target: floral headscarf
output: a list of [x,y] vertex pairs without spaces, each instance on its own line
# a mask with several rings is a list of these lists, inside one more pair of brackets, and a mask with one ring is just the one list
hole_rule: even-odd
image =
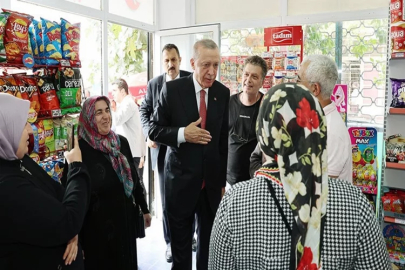
[[110,102],[108,98],[104,96],[94,96],[89,98],[84,102],[81,114],[79,119],[78,134],[79,138],[83,139],[93,148],[107,154],[111,161],[113,167],[121,183],[123,183],[126,196],[130,197],[132,193],[134,185],[131,172],[131,169],[127,159],[120,151],[121,143],[118,135],[111,130],[108,135],[101,135],[98,131],[95,119],[95,103],[100,100],[104,100],[110,108]]
[[270,176],[266,178],[283,187],[287,200],[291,207],[295,221],[291,236],[291,264],[290,269],[317,269],[321,268],[320,256],[321,220],[325,218],[328,187],[326,137],[326,121],[323,110],[314,96],[303,85],[290,83],[273,87],[265,96],[259,112],[256,129],[259,145],[266,159],[263,166],[255,175]]

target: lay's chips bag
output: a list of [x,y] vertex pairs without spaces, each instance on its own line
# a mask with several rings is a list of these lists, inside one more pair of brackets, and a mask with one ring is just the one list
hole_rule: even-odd
[[61,40],[61,26],[54,22],[41,18],[42,24],[42,30],[44,50],[44,54],[46,58],[45,62],[48,65],[58,65],[59,61],[58,60],[62,59]]
[[79,61],[79,55],[80,35],[80,24],[76,24],[72,25],[66,20],[62,18],[61,17],[62,45],[62,55],[64,59]]

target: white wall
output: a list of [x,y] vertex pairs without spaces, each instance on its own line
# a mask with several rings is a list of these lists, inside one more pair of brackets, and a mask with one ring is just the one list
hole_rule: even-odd
[[156,0],[157,16],[158,29],[164,29],[177,28],[189,26],[194,24],[195,20],[194,19],[195,10],[194,5],[194,0]]
[[[389,4],[389,0],[288,0],[288,15],[294,15],[315,14],[333,12],[340,12],[360,10],[374,9],[383,8],[387,8]],[[387,16],[388,18],[388,11]]]

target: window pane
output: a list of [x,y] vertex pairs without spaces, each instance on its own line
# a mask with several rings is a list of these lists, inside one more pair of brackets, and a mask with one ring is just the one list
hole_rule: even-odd
[[81,23],[80,49],[80,58],[82,66],[81,71],[84,89],[87,96],[94,95],[98,95],[102,94],[102,75],[101,32],[101,21],[100,21],[55,10],[17,1],[12,1],[12,9],[16,11],[29,14],[33,16],[38,20],[42,17],[49,20],[60,22],[60,18],[63,18],[72,23]]
[[[148,78],[147,77],[147,67],[148,59],[147,48],[148,46],[147,41],[148,33],[145,31],[116,24],[110,23],[108,25],[108,42],[109,56],[108,60],[109,76],[109,85],[118,78],[122,78],[126,80],[128,84],[130,93],[139,105],[143,98],[143,97],[146,92]],[[111,87],[109,87],[108,92],[111,99]]]
[[110,13],[124,17],[141,22],[153,25],[154,23],[154,0],[118,0],[120,1],[114,0],[109,0],[109,11]]
[[101,9],[101,0],[64,0],[70,2],[71,2],[82,5],[88,7],[93,8],[99,10]]

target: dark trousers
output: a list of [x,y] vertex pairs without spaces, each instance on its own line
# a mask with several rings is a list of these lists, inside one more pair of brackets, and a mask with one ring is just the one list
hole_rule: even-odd
[[197,270],[207,270],[208,268],[209,242],[214,219],[215,217],[210,207],[206,190],[204,188],[200,193],[195,213],[191,214],[189,217],[177,217],[175,211],[171,212],[169,211],[169,223],[171,234],[171,246],[173,259],[172,270],[192,270],[192,252],[193,224],[195,220],[195,214],[197,215],[197,235],[198,239],[197,246]]
[[171,242],[169,225],[168,222],[168,218],[165,201],[165,191],[164,170],[164,163],[166,151],[166,146],[162,145],[160,145],[160,147],[157,162],[157,167],[159,182],[160,187],[160,191],[162,206],[162,221],[163,225],[164,237],[166,244],[169,244]]
[[144,167],[140,168],[139,169],[140,159],[142,158],[138,157],[135,157],[133,158],[135,167],[137,171],[138,175],[139,178],[143,185],[143,175]]

